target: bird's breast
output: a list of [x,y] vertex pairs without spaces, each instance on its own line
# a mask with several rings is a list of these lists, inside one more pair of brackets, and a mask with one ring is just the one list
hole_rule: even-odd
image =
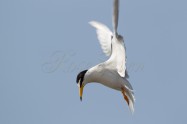
[[113,89],[117,90],[121,90],[121,78],[116,72],[116,71],[111,70],[104,68],[101,69],[97,68],[97,70],[93,71],[89,74],[89,82],[96,82],[104,85]]

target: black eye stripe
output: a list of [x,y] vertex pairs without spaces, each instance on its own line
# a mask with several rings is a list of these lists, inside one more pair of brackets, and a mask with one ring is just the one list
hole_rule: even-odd
[[81,77],[80,82],[80,87],[82,87],[82,85],[83,79]]
[[88,70],[85,70],[81,72],[77,75],[76,83],[77,81],[77,84],[80,83],[80,88],[82,85],[83,80],[84,82],[84,76],[87,71]]

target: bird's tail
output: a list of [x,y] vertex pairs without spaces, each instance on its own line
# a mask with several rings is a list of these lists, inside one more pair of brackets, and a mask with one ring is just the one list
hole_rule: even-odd
[[135,99],[133,90],[129,88],[129,87],[125,85],[122,89],[122,91],[124,98],[126,101],[129,107],[131,112],[133,113],[134,111],[134,105]]

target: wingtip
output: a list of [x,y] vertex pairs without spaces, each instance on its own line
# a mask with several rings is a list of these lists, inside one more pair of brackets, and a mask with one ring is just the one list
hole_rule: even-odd
[[98,24],[96,23],[100,23],[99,22],[92,20],[93,21],[89,21],[88,24],[93,25],[91,26]]
[[89,21],[88,24],[92,25],[93,21]]
[[92,27],[99,28],[100,25],[104,25],[99,22],[95,21],[91,21],[87,23],[90,24]]

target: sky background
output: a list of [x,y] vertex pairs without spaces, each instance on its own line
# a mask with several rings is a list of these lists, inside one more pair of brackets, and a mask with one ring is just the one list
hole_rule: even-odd
[[105,24],[111,29],[112,25],[111,19],[113,0],[0,0],[0,123],[5,124],[102,124],[177,124],[182,124],[187,123],[187,89],[186,73],[187,53],[187,0],[121,0],[118,33],[124,36],[127,52],[127,65],[130,77],[129,80],[135,90],[136,101],[134,114],[132,115],[121,93],[98,84],[90,84],[85,87],[82,102],[80,102],[76,80],[77,74],[81,71],[89,68],[107,59],[100,48],[99,43],[96,37],[95,29],[87,23],[92,20],[96,20]]

